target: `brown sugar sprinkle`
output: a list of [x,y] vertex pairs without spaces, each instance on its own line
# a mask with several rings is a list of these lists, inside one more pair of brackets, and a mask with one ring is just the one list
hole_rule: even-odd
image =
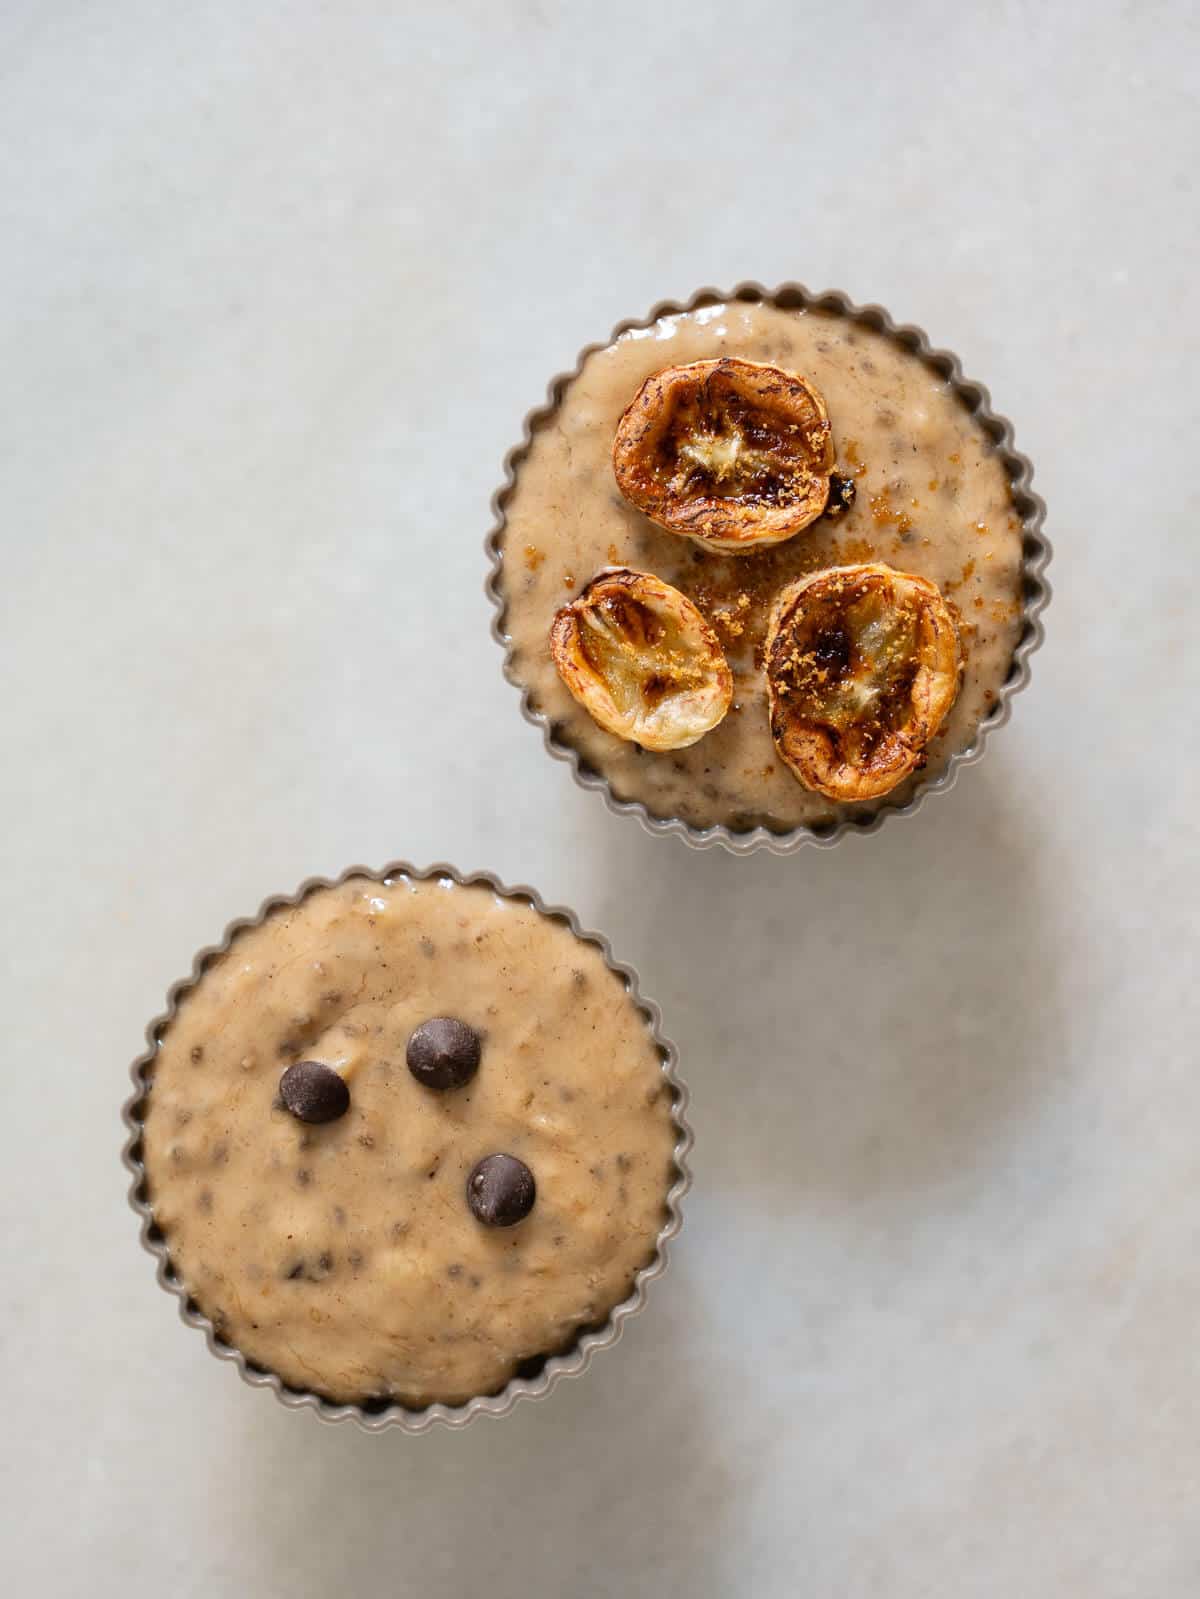
[[878,526],[895,526],[901,534],[911,531],[913,520],[907,511],[898,510],[892,506],[890,490],[885,487],[879,494],[870,496],[871,515]]
[[677,577],[676,584],[719,631],[731,647],[736,641],[739,652],[754,653],[756,664],[761,664],[759,653],[774,600],[781,586],[795,577],[827,564],[827,557],[817,548],[801,551],[793,543],[760,552],[753,556],[714,557]]
[[545,553],[532,543],[524,546],[524,553],[525,563],[529,570],[534,571],[541,565],[545,558]]
[[931,492],[936,492],[940,486],[939,481],[936,477],[928,481],[928,490]]
[[563,574],[562,582],[564,587],[571,589],[575,587],[576,580],[574,574],[568,571]]
[[961,458],[959,452],[956,452],[949,454],[948,459],[951,464],[957,465],[961,464]]
[[989,525],[981,521],[975,524],[975,530],[978,535],[982,537],[986,536],[989,532]]
[[750,609],[751,601],[748,594],[740,592],[730,607],[713,609],[709,618],[714,625],[732,638],[740,637],[745,630],[745,622],[744,613]]
[[612,564],[619,564],[620,560],[620,553],[615,543],[610,543],[607,549],[607,555],[608,561]]
[[860,460],[858,441],[854,439],[846,439],[842,452],[843,461],[852,468],[852,474],[856,479],[865,475],[868,467]]
[[839,564],[854,564],[875,562],[879,557],[878,546],[868,540],[862,539],[848,539],[834,546],[831,553],[832,559]]
[[971,578],[975,571],[976,567],[976,561],[972,558],[967,561],[962,568],[961,581],[965,583]]

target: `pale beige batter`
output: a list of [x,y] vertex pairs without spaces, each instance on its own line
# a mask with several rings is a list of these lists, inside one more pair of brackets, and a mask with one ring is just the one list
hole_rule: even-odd
[[[552,418],[537,430],[508,505],[501,584],[514,675],[563,741],[608,780],[617,798],[642,800],[653,815],[743,830],[762,824],[775,831],[830,822],[839,814],[905,803],[917,783],[939,773],[952,753],[968,746],[1008,675],[1021,627],[1022,528],[996,448],[943,379],[897,343],[836,314],[735,302],[662,319],[589,356]],[[909,779],[881,801],[839,806],[801,786],[778,757],[770,735],[761,648],[774,595],[795,576],[824,566],[875,561],[934,579],[950,602],[961,630],[966,675],[956,703],[930,749],[925,777]],[[857,503],[839,520],[822,519],[787,542],[757,554],[721,557],[655,526],[621,497],[614,480],[610,454],[618,419],[645,379],[665,366],[734,354],[799,373],[814,382],[827,402],[841,472],[856,479]],[[555,611],[607,563],[651,571],[682,590],[713,621],[734,673],[734,703],[724,722],[690,748],[654,755],[603,731],[567,692],[551,660],[547,636]]]
[[[503,899],[484,887],[398,877],[388,885],[361,878],[314,894],[240,934],[181,1003],[154,1064],[144,1129],[144,1158],[153,1213],[186,1288],[229,1342],[292,1385],[338,1400],[462,1401],[501,1388],[522,1361],[558,1350],[628,1295],[636,1271],[653,1257],[674,1173],[671,1092],[648,1024],[597,948],[525,903]],[[461,1089],[438,1093],[418,1084],[406,1065],[406,1043],[417,1024],[438,1015],[456,1016],[483,1035],[479,1072]],[[465,1203],[466,1177],[477,1160],[496,1151],[518,1156],[535,1174],[538,1198],[528,1218],[512,1227],[484,1227]],[[299,1059],[321,1060],[345,1075],[351,1107],[338,1121],[306,1126],[276,1100],[281,1073]]]

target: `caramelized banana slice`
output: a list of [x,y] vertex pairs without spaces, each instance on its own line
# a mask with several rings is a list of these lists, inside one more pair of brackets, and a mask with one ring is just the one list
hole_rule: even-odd
[[732,700],[732,676],[718,640],[703,616],[684,595],[652,574],[619,567],[601,569],[575,601],[557,611],[550,632],[551,654],[567,689],[604,729],[649,750],[668,750],[692,745],[720,722]]
[[881,797],[924,762],[924,748],[937,731],[957,697],[962,666],[957,628],[941,593],[933,581],[876,563],[822,569],[784,588],[777,598],[768,628],[765,661],[770,703],[771,731],[780,756],[803,785],[840,802]]
[[826,509],[835,457],[830,424],[822,396],[805,379],[771,366],[734,358],[723,358],[667,368],[646,380],[618,425],[613,448],[614,475],[622,494],[656,523],[718,552],[740,553],[784,541],[811,525]]

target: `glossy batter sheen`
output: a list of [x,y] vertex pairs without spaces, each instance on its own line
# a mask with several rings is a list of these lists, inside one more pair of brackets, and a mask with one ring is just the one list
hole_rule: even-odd
[[[144,1127],[144,1158],[154,1213],[187,1289],[228,1340],[290,1384],[340,1400],[461,1401],[502,1388],[521,1361],[557,1350],[628,1295],[636,1271],[653,1257],[674,1170],[670,1088],[646,1021],[596,948],[526,904],[499,898],[486,888],[396,878],[389,887],[363,878],[316,894],[241,934],[182,1003],[159,1048]],[[407,1038],[420,1021],[443,1014],[457,1016],[483,1035],[481,1066],[469,1085],[441,1094],[420,1086],[405,1065]],[[466,1206],[465,1183],[473,1164],[493,1151],[514,1154],[534,1171],[538,1197],[530,1217],[512,1228],[484,1227]],[[297,1059],[319,1059],[343,1073],[352,1096],[348,1114],[326,1125],[304,1125],[279,1106],[276,1093],[283,1069]]]
[[[961,632],[966,674],[956,704],[930,747],[926,779],[971,742],[979,722],[1000,695],[1021,629],[1021,525],[996,448],[943,379],[895,342],[837,315],[736,302],[663,319],[591,355],[551,420],[537,431],[507,507],[501,582],[514,674],[563,741],[608,779],[617,798],[642,800],[653,815],[743,830],[762,824],[776,831],[828,822],[844,812],[905,803],[919,777],[908,780],[883,799],[842,807],[802,787],[778,758],[770,734],[761,651],[772,601],[780,588],[801,574],[830,565],[878,561],[934,579],[951,605]],[[657,527],[620,497],[614,480],[610,452],[619,418],[645,379],[664,366],[732,354],[798,372],[816,384],[829,407],[840,470],[856,479],[857,503],[839,520],[824,519],[774,549],[738,556],[716,555]],[[684,591],[713,622],[734,673],[734,703],[723,723],[689,749],[649,754],[603,731],[564,689],[551,660],[547,637],[555,611],[607,563],[649,570]]]

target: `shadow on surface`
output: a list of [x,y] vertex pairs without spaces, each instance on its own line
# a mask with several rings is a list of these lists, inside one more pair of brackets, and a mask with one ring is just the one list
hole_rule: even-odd
[[243,1400],[244,1435],[235,1447],[246,1493],[224,1496],[232,1514],[252,1522],[233,1534],[238,1547],[257,1547],[260,1591],[308,1596],[388,1594],[580,1595],[635,1591],[648,1574],[690,1570],[696,1552],[671,1548],[673,1527],[701,1520],[718,1539],[727,1481],[712,1413],[677,1361],[695,1305],[678,1261],[664,1281],[654,1284],[647,1309],[613,1350],[601,1353],[583,1377],[562,1383],[546,1401],[521,1404],[506,1420],[473,1422],[464,1433],[365,1436],[349,1427],[324,1428],[307,1415],[288,1415],[260,1396]]
[[919,1195],[963,1174],[1033,1114],[1061,1056],[1055,954],[1068,912],[1042,874],[1035,816],[1022,809],[1001,760],[988,760],[916,817],[887,824],[879,834],[783,859],[758,854],[745,860],[647,837],[630,822],[598,878],[594,914],[663,1008],[665,1030],[679,1043],[683,1075],[693,1091],[697,1186],[757,1190],[766,1205],[818,1192],[831,1201]]

